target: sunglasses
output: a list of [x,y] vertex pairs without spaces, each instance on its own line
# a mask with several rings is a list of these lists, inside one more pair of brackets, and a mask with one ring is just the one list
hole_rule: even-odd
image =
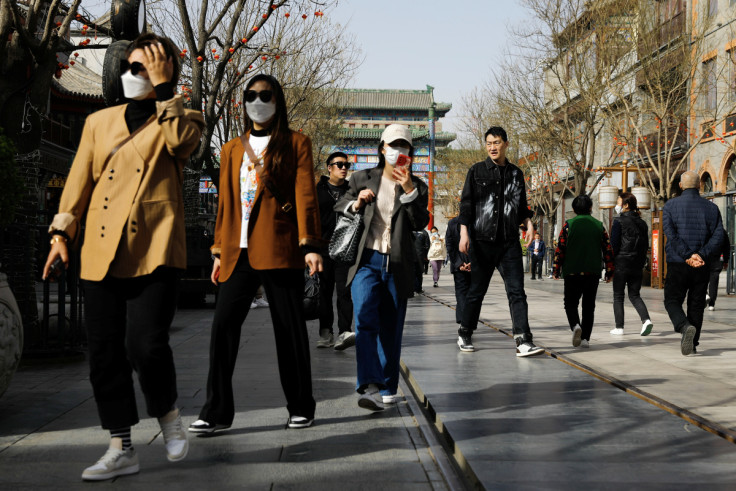
[[349,162],[334,162],[329,165],[333,165],[340,169],[346,168],[344,169],[349,170],[351,165]]
[[270,90],[257,91],[251,90],[247,90],[245,93],[245,101],[250,103],[254,102],[258,97],[262,102],[267,103],[271,101],[274,93]]
[[137,75],[141,71],[146,69],[143,64],[139,62],[130,63],[126,60],[121,60],[120,65],[120,73],[123,74],[130,71],[132,75]]

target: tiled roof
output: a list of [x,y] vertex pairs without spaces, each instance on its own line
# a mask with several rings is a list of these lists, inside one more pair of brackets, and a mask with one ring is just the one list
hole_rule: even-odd
[[[428,110],[432,102],[432,98],[431,93],[426,90],[359,89],[343,89],[338,92],[338,97],[339,105],[348,109],[393,109],[416,110]],[[448,103],[444,103],[436,102],[436,108],[438,117],[443,115],[451,109],[452,105]]]
[[[341,139],[360,140],[371,140],[377,142],[379,141],[384,128],[372,129],[374,128],[341,128],[340,135]],[[456,134],[448,132],[436,132],[435,137],[436,141],[442,143],[448,143],[456,140]],[[429,131],[425,130],[411,129],[412,135],[412,140],[416,142],[429,140]]]
[[77,63],[67,70],[62,70],[62,75],[60,79],[52,78],[53,87],[61,94],[102,100],[103,96],[102,85],[102,76],[96,73],[81,63]]

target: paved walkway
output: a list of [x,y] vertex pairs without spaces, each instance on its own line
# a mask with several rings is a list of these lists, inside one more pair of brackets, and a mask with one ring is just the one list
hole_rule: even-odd
[[[491,327],[481,327],[474,338],[476,353],[460,353],[455,343],[452,279],[444,269],[439,288],[428,287],[426,295],[410,300],[402,360],[406,377],[472,485],[487,489],[733,489],[736,484],[736,445],[730,441],[736,434],[736,394],[732,375],[736,372],[736,298],[719,297],[716,312],[706,312],[706,323],[697,356],[683,357],[662,305],[660,290],[643,290],[656,328],[648,338],[639,337],[639,322],[629,304],[625,310],[630,323],[623,338],[607,334],[613,326],[610,285],[600,284],[596,323],[589,350],[572,349],[562,306],[562,282],[526,282],[534,341],[548,350],[544,356],[516,359],[506,298],[500,278],[494,278],[480,317]],[[192,437],[190,456],[179,465],[166,462],[158,425],[148,417],[134,428],[133,440],[141,459],[141,473],[104,484],[135,489],[165,488],[328,489],[454,489],[460,487],[432,433],[428,431],[412,396],[386,413],[371,415],[357,407],[354,391],[354,348],[344,352],[312,349],[313,379],[318,406],[316,426],[303,430],[285,430],[287,415],[276,369],[273,341],[267,309],[253,310],[244,329],[235,377],[237,413],[233,429],[215,437]],[[25,365],[0,401],[0,487],[9,489],[78,488],[82,469],[101,455],[108,437],[99,429],[85,362],[63,365]],[[179,401],[187,424],[195,419],[203,402],[212,309],[178,311],[171,335],[178,369]],[[316,341],[317,322],[309,322],[310,333]]]

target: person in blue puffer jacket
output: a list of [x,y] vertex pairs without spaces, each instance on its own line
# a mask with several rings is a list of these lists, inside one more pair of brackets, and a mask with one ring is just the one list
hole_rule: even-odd
[[[667,267],[667,272],[664,295],[664,304],[676,332],[681,334],[681,351],[683,355],[695,354],[699,341],[705,307],[705,297],[709,280],[709,263],[720,247],[723,235],[723,227],[720,211],[716,205],[700,196],[698,190],[700,179],[695,171],[687,171],[680,177],[680,186],[683,191],[681,196],[668,201],[663,208],[663,229],[667,239],[665,247]],[[687,296],[687,315],[683,309],[682,304]]]

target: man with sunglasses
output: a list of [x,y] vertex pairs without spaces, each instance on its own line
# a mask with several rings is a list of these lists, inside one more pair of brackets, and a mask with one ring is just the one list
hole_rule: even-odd
[[[326,246],[322,252],[324,270],[320,275],[321,296],[319,324],[320,324],[318,348],[327,348],[334,345],[334,350],[343,350],[355,344],[355,334],[351,331],[353,307],[350,289],[347,285],[347,274],[350,265],[337,263],[331,259]],[[336,226],[336,214],[333,209],[335,204],[348,189],[349,185],[346,179],[347,173],[350,167],[346,154],[338,151],[330,154],[327,160],[328,175],[321,177],[316,187],[321,218],[322,236],[324,243],[328,245]],[[335,287],[337,290],[338,336],[335,343],[333,327],[334,316],[332,298]]]

